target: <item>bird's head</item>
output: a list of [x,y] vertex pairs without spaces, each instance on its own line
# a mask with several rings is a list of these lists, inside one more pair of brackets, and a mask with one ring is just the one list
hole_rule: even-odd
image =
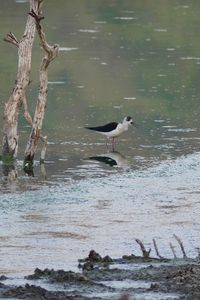
[[129,124],[136,126],[134,127],[138,127],[138,126],[133,120],[130,116],[126,116],[123,121],[123,123],[128,124],[126,125],[131,125]]

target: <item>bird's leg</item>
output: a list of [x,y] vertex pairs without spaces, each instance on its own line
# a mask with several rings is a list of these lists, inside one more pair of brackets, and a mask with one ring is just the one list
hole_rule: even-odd
[[110,139],[106,138],[106,145],[107,151],[109,147],[108,146],[108,140]]
[[112,151],[114,151],[115,142],[115,138],[113,136],[112,141]]

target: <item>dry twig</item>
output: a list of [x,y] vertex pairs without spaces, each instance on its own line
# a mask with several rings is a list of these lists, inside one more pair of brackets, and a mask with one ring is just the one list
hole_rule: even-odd
[[8,42],[18,47],[19,47],[19,42],[15,36],[12,32],[8,32],[10,33],[7,33],[6,38],[5,36],[4,41]]
[[157,244],[155,239],[153,239],[154,248],[155,248],[156,254],[160,259],[164,259],[163,258],[160,254],[158,249]]
[[172,244],[173,243],[169,243],[171,249],[174,257],[176,259],[177,258],[174,247]]
[[174,237],[177,241],[180,246],[181,250],[183,254],[183,258],[187,258],[187,256],[182,242],[180,238],[175,234],[173,234]]
[[135,241],[139,244],[144,258],[149,258],[150,252],[151,252],[151,248],[147,251],[144,246],[142,242],[138,239],[135,239]]

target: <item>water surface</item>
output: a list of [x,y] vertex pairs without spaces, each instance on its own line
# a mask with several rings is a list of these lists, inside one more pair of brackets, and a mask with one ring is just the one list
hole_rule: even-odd
[[[199,126],[199,85],[200,59],[199,55],[200,43],[197,37],[200,33],[199,14],[200,4],[195,1],[139,1],[76,1],[70,2],[60,0],[59,5],[53,1],[46,2],[43,9],[45,17],[44,24],[49,43],[59,43],[61,47],[59,56],[49,69],[49,79],[48,102],[43,130],[43,134],[48,136],[48,147],[45,169],[41,169],[39,162],[39,148],[36,158],[33,178],[25,175],[22,170],[24,150],[30,129],[21,115],[19,122],[20,141],[18,158],[15,168],[18,174],[17,180],[12,182],[5,176],[5,171],[1,165],[2,172],[0,196],[0,274],[15,274],[15,276],[31,273],[35,267],[76,269],[78,258],[86,256],[92,247],[101,253],[116,257],[134,252],[139,254],[139,250],[133,239],[141,238],[147,246],[152,247],[152,238],[156,238],[161,254],[171,256],[169,242],[176,244],[172,236],[174,232],[183,240],[186,250],[190,256],[195,256],[199,241],[199,163],[200,159],[199,148],[200,143]],[[10,1],[3,0],[0,15],[1,38],[10,30],[20,37],[23,33],[26,14],[28,7],[27,1]],[[8,44],[0,43],[0,65],[2,71],[0,75],[0,110],[3,115],[3,105],[12,88],[17,68],[17,53],[15,48]],[[88,131],[83,127],[100,125],[110,121],[120,121],[127,115],[131,115],[139,127],[131,129],[119,138],[115,151],[106,148],[104,136]],[[27,96],[32,114],[38,90],[38,70],[42,55],[41,51],[36,40],[32,64],[32,81]],[[178,244],[175,249],[181,255]],[[4,125],[0,118],[0,126]]]

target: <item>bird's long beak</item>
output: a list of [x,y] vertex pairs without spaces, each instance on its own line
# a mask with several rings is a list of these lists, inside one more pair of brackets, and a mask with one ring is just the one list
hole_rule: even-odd
[[132,121],[131,123],[134,127],[138,128],[139,126],[139,125]]

